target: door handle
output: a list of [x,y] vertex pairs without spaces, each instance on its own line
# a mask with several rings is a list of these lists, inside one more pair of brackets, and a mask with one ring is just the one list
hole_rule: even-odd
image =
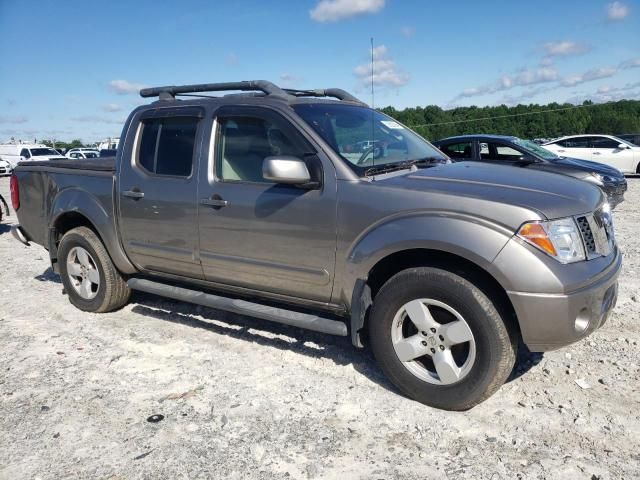
[[144,193],[139,190],[140,189],[135,188],[134,189],[126,191],[123,192],[123,196],[124,196],[135,199],[140,199],[144,197]]
[[601,152],[593,152],[594,155],[601,155]]
[[218,194],[214,195],[210,198],[202,199],[200,200],[200,204],[213,207],[215,209],[219,209],[228,205],[228,201],[227,200],[223,200]]
[[566,151],[564,150],[559,150],[557,151],[563,153]]

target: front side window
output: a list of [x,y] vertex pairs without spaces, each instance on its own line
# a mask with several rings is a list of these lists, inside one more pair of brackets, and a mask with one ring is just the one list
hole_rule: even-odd
[[448,158],[435,147],[412,131],[403,126],[390,117],[375,110],[360,106],[328,103],[326,104],[299,104],[293,106],[296,113],[328,143],[348,164],[357,174],[366,174],[369,168],[422,160],[438,162],[446,162]]
[[262,169],[264,158],[271,156],[292,156],[303,158],[305,153],[296,140],[277,124],[264,118],[248,116],[235,116],[217,119],[217,177],[226,181],[238,181],[260,183],[273,183],[264,179]]
[[193,162],[193,158],[198,119],[190,117],[176,117],[172,118],[157,118],[143,121],[142,130],[137,156],[137,164],[148,172],[159,175],[187,177],[191,175]]
[[617,149],[621,142],[607,137],[593,137],[591,144],[591,148],[606,149]]
[[440,150],[453,159],[462,160],[469,160],[473,158],[472,149],[472,142],[461,142],[459,143],[444,145],[440,146]]

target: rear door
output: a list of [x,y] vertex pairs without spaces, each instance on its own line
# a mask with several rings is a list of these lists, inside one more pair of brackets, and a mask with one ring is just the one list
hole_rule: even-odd
[[198,230],[197,213],[197,147],[202,134],[200,126],[203,115],[201,108],[186,107],[182,108],[168,108],[145,111],[132,125],[136,135],[130,135],[121,162],[118,187],[121,234],[124,247],[131,261],[140,269],[197,278],[203,278],[202,270],[197,257]]
[[582,137],[577,137],[565,139],[558,142],[557,143],[558,148],[553,151],[559,155],[559,156],[587,160],[591,160],[592,156],[590,148],[590,143],[591,137],[586,136]]
[[632,150],[628,148],[619,149],[620,142],[613,138],[602,136],[592,136],[591,139],[590,148],[592,157],[591,160],[612,166],[624,172],[631,173],[635,173],[635,168],[634,155]]
[[[209,162],[201,167],[199,190],[200,254],[205,277],[209,281],[295,297],[325,302],[330,300],[334,269],[336,245],[336,189],[335,170],[329,159],[319,150],[282,114],[264,107],[238,107],[218,108],[211,132]],[[262,177],[262,164],[265,157],[274,155],[290,155],[305,159],[313,180],[319,182],[319,188],[309,189],[272,183]]]

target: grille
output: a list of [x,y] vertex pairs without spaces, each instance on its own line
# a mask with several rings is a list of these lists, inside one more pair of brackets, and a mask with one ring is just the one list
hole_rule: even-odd
[[587,217],[581,216],[576,219],[581,232],[582,237],[588,254],[591,255],[597,253],[597,249],[595,239]]

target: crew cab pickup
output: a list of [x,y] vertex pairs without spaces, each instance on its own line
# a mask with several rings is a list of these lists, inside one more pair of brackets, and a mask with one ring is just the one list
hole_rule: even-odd
[[[335,335],[349,336],[356,347],[370,346],[383,372],[406,395],[428,405],[451,410],[467,410],[493,394],[512,372],[520,340],[533,351],[552,350],[582,339],[601,326],[616,303],[621,255],[616,245],[610,210],[601,189],[581,180],[545,172],[525,170],[514,176],[510,167],[472,162],[450,163],[442,152],[395,120],[368,107],[344,90],[286,90],[264,80],[231,83],[159,87],[140,91],[143,97],[158,97],[157,101],[135,109],[126,120],[115,158],[20,163],[11,181],[12,201],[20,223],[12,232],[23,244],[33,242],[46,248],[72,305],[89,312],[108,312],[125,306],[133,289]],[[200,97],[198,93],[232,90],[245,92]]]

